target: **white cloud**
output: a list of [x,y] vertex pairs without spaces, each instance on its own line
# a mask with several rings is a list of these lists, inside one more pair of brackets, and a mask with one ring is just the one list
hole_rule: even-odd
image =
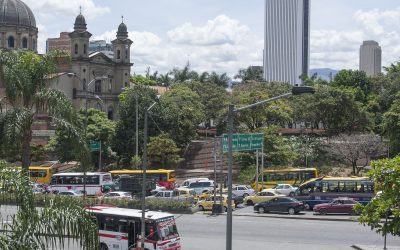
[[[137,31],[130,31],[129,36],[133,43],[131,51],[131,60],[134,64],[132,72],[143,74],[148,66],[153,72],[158,71],[164,74],[169,71],[174,67],[183,68],[189,60],[192,69],[199,72],[206,71],[215,71],[219,73],[227,73],[232,76],[237,73],[240,68],[245,68],[251,65],[262,65],[262,58],[263,42],[262,38],[256,37],[247,26],[243,25],[238,21],[223,15],[208,21],[202,26],[194,26],[190,23],[186,23],[181,26],[167,32],[167,39],[163,39],[156,34],[146,31],[141,32]],[[116,29],[95,37],[95,39],[105,39],[108,41],[115,39]]]
[[41,1],[35,0],[23,0],[33,11],[35,15],[54,16],[64,15],[66,16],[77,15],[79,12],[79,7],[82,6],[82,12],[88,19],[92,19],[100,15],[110,12],[110,8],[101,6],[95,4],[93,0],[39,0]]
[[374,40],[378,42],[382,48],[382,65],[384,66],[399,60],[400,50],[400,8],[389,10],[382,11],[378,9],[374,9],[369,11],[363,11],[359,10],[354,13],[353,18],[357,25],[357,30],[345,30],[341,31],[335,30],[311,30],[311,54],[310,58],[311,68],[324,67],[329,67],[337,69],[349,68],[358,69],[359,65],[359,49],[363,40]]

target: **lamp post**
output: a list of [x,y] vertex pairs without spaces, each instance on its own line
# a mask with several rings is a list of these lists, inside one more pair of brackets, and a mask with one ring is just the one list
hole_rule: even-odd
[[[86,141],[87,137],[87,132],[88,114],[88,89],[92,83],[98,80],[108,79],[108,77],[106,76],[104,76],[92,79],[90,82],[85,84],[80,77],[77,76],[76,73],[68,73],[66,74],[70,77],[74,77],[80,81],[83,87],[84,85],[85,87],[85,112],[84,131],[84,137]],[[83,191],[84,199],[86,196],[86,166],[84,167],[83,186]],[[101,100],[99,96],[95,95],[96,98]]]
[[[141,203],[141,208],[142,212],[141,219],[141,249],[144,249],[145,237],[145,206],[146,186],[146,182],[147,162],[147,150],[148,130],[148,114],[150,110],[154,107],[157,102],[156,100],[155,102],[150,105],[146,110],[145,108],[144,121],[144,135],[143,162],[142,166],[143,166],[142,188]],[[157,99],[159,99],[160,95],[157,95]]]
[[232,166],[233,160],[232,156],[233,152],[233,123],[235,114],[240,111],[246,109],[251,108],[271,102],[280,99],[288,97],[294,95],[298,95],[308,93],[314,93],[315,91],[312,87],[304,86],[293,86],[291,92],[287,93],[274,97],[255,103],[239,108],[235,109],[235,106],[232,104],[229,105],[228,116],[228,202],[227,221],[226,246],[226,250],[232,250],[232,206],[231,202],[232,198]]

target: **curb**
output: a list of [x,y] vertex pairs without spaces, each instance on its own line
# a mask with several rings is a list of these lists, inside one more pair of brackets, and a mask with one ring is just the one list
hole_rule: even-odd
[[[327,221],[342,221],[353,222],[357,222],[357,218],[348,218],[350,217],[344,218],[332,218],[319,216],[313,217],[307,217],[287,215],[269,215],[265,214],[261,215],[255,213],[253,214],[237,214],[233,213],[232,216],[241,217],[248,217],[263,218],[267,218],[288,219],[306,220]],[[201,214],[212,216],[217,216],[209,212],[205,212]],[[221,214],[217,214],[220,215],[226,216],[226,212]],[[360,249],[358,250],[362,250],[364,249]]]

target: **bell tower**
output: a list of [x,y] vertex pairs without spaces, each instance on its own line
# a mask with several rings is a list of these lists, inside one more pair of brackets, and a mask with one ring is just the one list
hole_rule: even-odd
[[76,17],[74,25],[74,31],[68,34],[71,39],[71,56],[72,60],[87,60],[90,58],[88,57],[89,51],[89,39],[92,35],[91,33],[87,31],[87,25],[84,17],[81,13]]

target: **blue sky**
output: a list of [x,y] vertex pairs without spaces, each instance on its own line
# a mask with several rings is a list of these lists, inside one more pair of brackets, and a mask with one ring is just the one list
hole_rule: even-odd
[[[93,35],[93,39],[114,40],[116,30],[121,21],[121,14],[128,27],[130,37],[134,42],[132,49],[132,60],[135,64],[131,73],[143,73],[148,66],[153,71],[164,73],[175,67],[183,67],[188,60],[192,68],[198,71],[216,71],[220,73],[226,72],[231,76],[241,68],[245,68],[250,65],[262,65],[264,0],[104,0],[23,0],[34,12],[39,30],[39,51],[44,52],[46,38],[57,37],[60,31],[71,31],[80,6],[88,24],[88,29]],[[329,67],[336,69],[351,68],[358,69],[358,49],[363,40],[377,40],[382,47],[383,66],[398,60],[400,55],[400,0],[311,0],[311,49],[310,62],[311,68]]]

